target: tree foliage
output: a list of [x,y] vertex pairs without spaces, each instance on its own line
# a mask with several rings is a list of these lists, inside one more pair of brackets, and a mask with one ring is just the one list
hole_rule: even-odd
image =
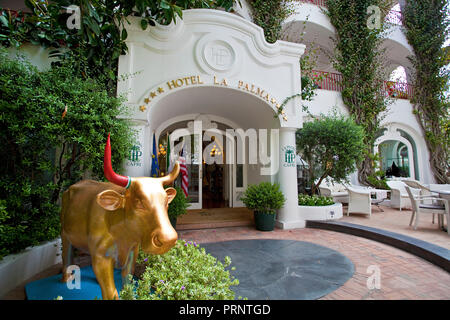
[[[383,117],[383,113],[387,108],[389,101],[384,92],[382,79],[386,76],[383,59],[383,51],[381,45],[384,28],[384,15],[389,10],[391,1],[381,0],[328,0],[328,15],[332,24],[336,29],[334,58],[333,64],[335,69],[342,74],[342,84],[343,88],[342,95],[343,101],[356,122],[363,127],[366,134],[364,139],[365,147],[365,157],[358,167],[358,178],[361,183],[371,185],[369,177],[375,175],[373,159],[373,146],[380,128],[380,123]],[[368,22],[371,17],[369,6],[376,6],[381,9],[380,28],[368,28]]]
[[290,16],[294,11],[290,3],[292,1],[278,0],[273,0],[269,1],[261,0],[251,0],[250,3],[252,7],[253,22],[262,28],[263,28],[265,36],[267,42],[272,43],[276,42],[280,38],[282,29],[282,24],[286,18]]
[[[127,52],[126,40],[128,36],[126,27],[129,23],[127,17],[132,16],[141,17],[140,25],[144,30],[158,23],[163,25],[167,25],[175,21],[177,17],[182,18],[183,10],[193,8],[222,8],[228,11],[232,10],[233,0],[113,0],[104,1],[98,0],[26,0],[26,4],[31,10],[31,14],[18,13],[4,10],[0,16],[0,43],[4,46],[19,46],[25,42],[29,42],[47,47],[55,48],[53,55],[62,58],[70,56],[75,56],[74,72],[100,79],[107,84],[111,94],[115,95],[118,61],[119,56]],[[77,5],[80,10],[80,28],[69,28],[75,13],[67,10],[70,5]],[[78,59],[84,56],[88,59]]]
[[403,11],[407,38],[414,51],[414,56],[408,57],[416,70],[413,74],[414,96],[412,100],[414,107],[414,113],[422,129],[430,155],[431,168],[437,182],[445,184],[450,183],[450,177],[446,175],[450,170],[450,131],[449,127],[450,119],[449,111],[450,103],[445,93],[449,91],[448,81],[450,73],[446,51],[442,49],[449,36],[450,17],[448,1],[442,0],[434,0],[432,1],[407,1]]
[[365,148],[364,140],[365,134],[363,128],[355,123],[353,119],[334,114],[323,115],[319,118],[309,122],[304,123],[303,128],[297,131],[296,136],[297,151],[301,154],[303,159],[309,164],[309,176],[312,194],[314,194],[322,181],[328,177],[332,178],[335,182],[339,183],[346,180],[349,175],[356,169],[356,162],[362,160]]
[[74,75],[70,63],[41,73],[28,63],[24,61],[10,59],[5,51],[0,51],[0,143],[0,150],[3,155],[3,160],[0,169],[0,247],[0,256],[16,251],[45,240],[54,239],[59,233],[59,209],[57,205],[60,194],[71,184],[81,179],[85,172],[90,172],[94,178],[103,178],[103,152],[107,133],[111,131],[114,168],[119,172],[123,161],[128,154],[133,138],[129,123],[116,117],[126,112],[121,99],[109,96],[98,82],[89,78],[83,79]]

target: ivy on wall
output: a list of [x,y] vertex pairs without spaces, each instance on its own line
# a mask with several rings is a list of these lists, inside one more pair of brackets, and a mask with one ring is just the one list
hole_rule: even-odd
[[262,28],[263,28],[265,36],[267,42],[272,43],[276,42],[281,36],[282,26],[282,22],[294,12],[293,7],[289,4],[293,1],[275,0],[268,1],[264,0],[251,0],[250,4],[252,8],[253,22]]
[[342,76],[342,84],[343,88],[342,95],[343,101],[350,113],[354,118],[357,124],[362,125],[366,134],[365,140],[366,150],[364,160],[358,165],[358,179],[360,183],[377,187],[376,157],[373,151],[373,146],[380,128],[380,123],[383,117],[383,113],[387,108],[389,101],[383,91],[383,82],[379,80],[385,78],[385,72],[383,58],[383,52],[380,47],[384,30],[383,17],[379,18],[380,28],[369,27],[368,21],[372,16],[368,6],[377,6],[381,12],[388,12],[392,1],[380,0],[328,0],[328,11],[325,11],[336,30],[335,42],[335,50],[333,60],[333,66]]
[[409,57],[415,69],[413,76],[414,96],[412,100],[416,117],[422,129],[430,155],[431,168],[438,183],[449,184],[450,180],[448,174],[450,170],[450,159],[449,155],[450,141],[450,120],[449,111],[450,103],[445,94],[449,89],[448,81],[450,74],[450,70],[445,66],[449,63],[446,51],[442,49],[449,34],[449,4],[444,0],[435,0],[431,1],[407,1],[403,11],[407,39],[414,51],[414,56]]

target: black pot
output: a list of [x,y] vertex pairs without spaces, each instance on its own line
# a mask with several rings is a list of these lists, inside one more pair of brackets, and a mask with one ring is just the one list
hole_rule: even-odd
[[276,215],[272,213],[269,213],[254,211],[254,217],[256,229],[260,231],[273,231],[275,226],[275,217]]
[[176,229],[176,227],[177,217],[170,217],[169,215],[169,219],[173,228]]

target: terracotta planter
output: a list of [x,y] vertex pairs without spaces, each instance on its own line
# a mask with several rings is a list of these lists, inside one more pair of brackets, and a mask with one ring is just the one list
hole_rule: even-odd
[[275,219],[276,215],[275,214],[262,212],[254,211],[254,217],[256,229],[260,231],[273,231],[275,226]]

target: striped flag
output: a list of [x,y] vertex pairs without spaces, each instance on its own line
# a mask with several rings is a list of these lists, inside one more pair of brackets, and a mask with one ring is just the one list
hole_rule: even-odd
[[178,160],[180,164],[180,169],[181,173],[182,181],[181,187],[186,197],[188,197],[188,173],[186,165],[186,160],[184,156],[184,152],[182,149],[181,154],[181,155]]

